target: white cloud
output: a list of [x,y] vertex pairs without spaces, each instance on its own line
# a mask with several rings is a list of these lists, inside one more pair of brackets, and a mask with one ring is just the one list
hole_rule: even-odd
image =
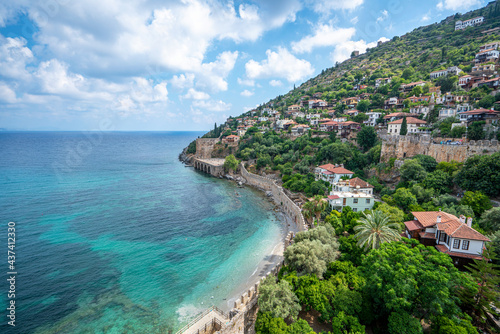
[[180,89],[184,89],[193,87],[194,83],[195,75],[191,73],[186,74],[174,75],[170,82],[173,86]]
[[102,76],[107,74],[130,75],[137,75],[146,68],[155,68],[155,74],[165,70],[196,73],[204,70],[202,65],[208,48],[217,40],[228,39],[238,42],[258,40],[266,31],[282,26],[286,22],[295,20],[295,13],[302,8],[298,0],[280,0],[276,1],[258,0],[249,5],[240,5],[236,7],[233,2],[189,0],[161,3],[155,0],[132,0],[125,2],[114,0],[88,0],[59,5],[50,14],[50,19],[45,15],[40,15],[40,6],[38,2],[27,5],[19,4],[18,10],[24,10],[39,28],[36,37],[37,42],[46,46],[54,57],[71,65],[76,71],[85,75]]
[[231,108],[231,104],[229,103],[225,103],[225,102],[221,100],[215,101],[217,100],[209,100],[207,101],[193,101],[193,105],[194,107],[199,108],[205,110],[218,112],[225,111],[229,110]]
[[268,83],[272,86],[275,87],[282,86],[282,82],[279,80],[272,80]]
[[[331,54],[331,56],[333,63],[337,62],[341,62],[349,58],[352,52],[352,51],[356,50],[360,52],[360,54],[366,52],[366,48],[372,48],[377,46],[377,42],[366,43],[363,39],[358,41],[348,41],[336,46],[335,50]],[[383,37],[378,40],[384,42],[390,40],[384,37]]]
[[431,19],[430,16],[430,12],[429,12],[425,14],[424,14],[422,18],[421,17],[421,22],[426,22],[430,20]]
[[437,9],[440,10],[446,9],[451,10],[463,10],[468,9],[474,6],[477,6],[481,4],[481,0],[442,0],[444,1],[440,1],[437,5]]
[[187,94],[183,96],[183,98],[197,100],[205,100],[210,98],[210,97],[207,93],[199,91],[198,91],[192,88],[190,88],[187,93]]
[[322,14],[327,13],[333,10],[353,10],[362,5],[365,0],[307,0],[306,2],[317,12]]
[[355,33],[356,32],[354,28],[335,28],[330,25],[320,24],[315,30],[313,35],[306,36],[297,42],[292,42],[291,46],[293,51],[297,53],[311,52],[315,47],[333,46],[340,43],[350,40]]
[[359,20],[358,16],[356,16],[350,20],[351,23],[355,25],[356,24],[360,21]]
[[214,62],[201,64],[201,68],[198,74],[199,79],[196,84],[196,86],[212,92],[227,91],[228,85],[225,79],[234,67],[238,55],[238,51],[232,52],[227,51],[218,55],[216,60]]
[[9,87],[6,83],[2,82],[0,82],[0,101],[3,101],[9,103],[16,103],[17,101],[16,92],[15,94],[14,90]]
[[238,84],[246,86],[250,86],[251,87],[255,86],[255,82],[254,80],[246,79],[237,78],[237,80]]
[[375,22],[379,22],[383,21],[388,18],[389,15],[387,10],[383,10],[381,13],[383,14],[375,20],[377,21]]
[[0,76],[6,77],[11,79],[24,80],[28,79],[30,75],[26,69],[27,64],[31,63],[34,59],[32,51],[27,47],[25,46],[27,42],[24,38],[6,38],[0,34]]
[[293,55],[285,48],[279,47],[277,52],[269,50],[266,51],[267,59],[265,59],[261,62],[258,62],[252,59],[245,64],[246,74],[250,79],[267,78],[274,77],[283,78],[291,82],[296,82],[314,74],[314,69],[308,61],[297,58]]
[[247,90],[245,90],[243,91],[239,94],[245,97],[249,97],[255,94],[254,93],[254,92]]

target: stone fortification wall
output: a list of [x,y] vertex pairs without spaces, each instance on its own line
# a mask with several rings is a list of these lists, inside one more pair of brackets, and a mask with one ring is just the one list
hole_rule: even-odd
[[260,284],[270,275],[277,276],[283,264],[281,263],[272,269],[258,282],[247,291],[240,296],[235,302],[234,307],[231,311],[232,316],[230,320],[224,324],[220,330],[214,333],[217,334],[255,334],[255,321],[258,309],[258,293]]
[[467,142],[462,145],[445,145],[433,143],[432,139],[427,135],[414,136],[414,135],[405,136],[393,135],[383,135],[382,137],[381,162],[387,162],[391,158],[403,159],[414,156],[418,154],[424,154],[435,158],[437,162],[454,160],[459,162],[463,162],[468,158],[475,155],[493,154],[500,151],[500,146],[497,140],[493,140],[471,141]]
[[219,138],[200,138],[196,139],[196,152],[195,156],[198,158],[205,159],[210,158],[212,157],[212,153],[216,144],[219,142]]
[[284,193],[283,188],[277,185],[274,180],[251,173],[246,170],[243,164],[241,164],[241,173],[243,177],[247,180],[248,184],[267,191],[271,191],[275,203],[281,207],[284,213],[288,215],[292,219],[299,229],[299,231],[303,231],[307,230],[306,224],[300,208]]

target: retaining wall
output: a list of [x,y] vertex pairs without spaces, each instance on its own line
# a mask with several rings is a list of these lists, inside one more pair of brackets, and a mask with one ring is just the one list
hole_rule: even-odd
[[241,165],[241,172],[242,176],[246,179],[248,184],[267,191],[271,191],[273,198],[274,202],[282,208],[283,212],[289,216],[294,222],[300,231],[304,231],[308,229],[306,224],[300,208],[284,193],[283,188],[277,185],[275,181],[269,178],[250,173],[246,169],[242,163]]

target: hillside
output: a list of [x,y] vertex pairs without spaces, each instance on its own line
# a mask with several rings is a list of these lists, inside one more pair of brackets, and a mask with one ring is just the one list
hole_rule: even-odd
[[[389,41],[369,50],[364,54],[352,58],[341,63],[334,67],[323,70],[321,74],[307,81],[295,89],[264,104],[263,106],[286,107],[297,102],[301,95],[312,95],[318,92],[323,93],[322,99],[331,102],[346,97],[353,97],[364,92],[380,94],[383,96],[396,95],[399,84],[429,79],[429,72],[453,66],[459,66],[465,73],[470,73],[474,62],[474,58],[480,45],[499,39],[498,33],[489,35],[482,32],[499,27],[500,23],[500,1],[493,1],[485,7],[462,15],[458,14],[449,17],[438,23],[420,27],[400,37],[396,36]],[[455,21],[464,20],[477,16],[485,16],[485,21],[481,26],[455,31]],[[385,89],[380,92],[374,89],[375,79],[389,77],[394,78],[387,93]],[[370,108],[383,107],[381,96],[375,96],[371,102]],[[365,84],[369,86],[366,90],[353,90],[353,86],[358,83]],[[403,73],[406,68],[413,72],[409,77],[403,77]]]

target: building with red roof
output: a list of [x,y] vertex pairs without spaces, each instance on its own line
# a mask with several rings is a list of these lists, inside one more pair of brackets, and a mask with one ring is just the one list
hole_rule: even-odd
[[[406,117],[408,134],[415,133],[421,133],[425,131],[420,128],[427,125],[427,122],[413,117]],[[392,122],[388,123],[388,134],[395,135],[399,135],[401,130],[401,127],[403,122],[403,118]]]
[[485,243],[490,241],[489,239],[471,227],[472,223],[472,218],[467,218],[463,215],[458,218],[451,214],[441,211],[431,211],[427,212],[412,212],[414,220],[405,222],[405,233],[407,237],[419,240],[423,244],[429,246],[435,246],[438,250],[451,256],[456,264],[464,265],[474,259],[481,259]]

